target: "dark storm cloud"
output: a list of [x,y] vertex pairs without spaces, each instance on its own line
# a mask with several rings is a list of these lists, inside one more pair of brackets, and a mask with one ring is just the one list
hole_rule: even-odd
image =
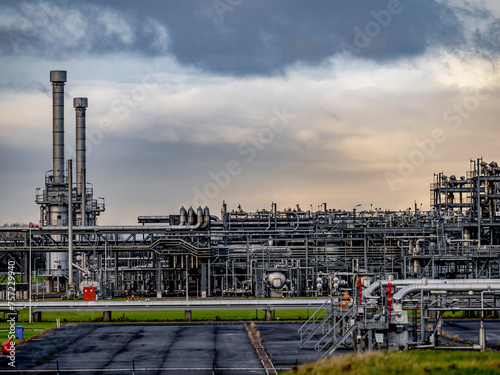
[[[432,47],[452,52],[470,49],[464,17],[493,21],[490,27],[495,33],[498,27],[490,12],[479,6],[464,2],[460,8],[441,1],[382,0],[338,1],[326,0],[311,1],[293,0],[282,1],[242,0],[150,1],[146,2],[110,0],[104,3],[95,0],[88,2],[74,2],[67,0],[52,0],[37,2],[8,2],[0,7],[2,12],[0,51],[5,54],[21,53],[45,57],[68,58],[85,54],[101,54],[123,52],[151,56],[171,54],[182,64],[195,66],[209,72],[239,76],[280,74],[292,64],[319,65],[331,56],[348,53],[358,57],[379,61],[386,61],[420,55]],[[478,47],[497,52],[497,45],[489,35],[477,32]]]
[[49,1],[8,1],[0,4],[0,53],[4,56],[12,56],[17,57],[25,55],[51,59],[63,60],[95,54],[99,55],[126,52],[134,52],[159,55],[166,51],[167,41],[166,30],[160,23],[149,17],[137,16],[131,11],[123,10],[122,7],[115,9],[99,3],[93,4],[63,0],[53,0]]
[[215,6],[228,1],[212,1],[212,9],[207,9],[203,12],[193,12],[186,4],[178,9],[182,17],[168,19],[170,37],[172,41],[171,49],[180,62],[196,65],[211,71],[236,74],[271,74],[282,71],[291,64],[300,63],[315,65],[336,54],[351,53],[356,56],[377,60],[388,60],[421,54],[430,46],[444,46],[452,49],[460,47],[464,42],[462,26],[451,9],[434,1],[418,2],[400,1],[322,1],[308,2],[291,0],[275,2],[261,1],[243,1],[231,10]]

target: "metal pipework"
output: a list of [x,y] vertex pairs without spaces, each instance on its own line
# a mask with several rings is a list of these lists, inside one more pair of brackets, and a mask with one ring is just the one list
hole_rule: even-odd
[[186,209],[182,206],[180,210],[180,225],[185,225],[187,222],[187,213]]
[[447,284],[443,283],[439,284],[432,283],[424,285],[422,284],[416,284],[407,286],[403,288],[395,294],[394,293],[393,299],[395,303],[399,303],[403,298],[409,294],[414,292],[427,291],[454,291],[461,292],[474,291],[478,292],[487,291],[496,291],[500,290],[500,280],[493,280],[483,280],[487,282],[479,283],[451,283]]
[[204,218],[203,214],[203,210],[200,205],[197,209],[196,215],[197,217],[197,222],[196,226],[199,228],[201,228],[203,224]]
[[189,225],[193,225],[195,222],[195,213],[193,208],[191,206],[188,210],[187,220],[187,224]]
[[[362,292],[363,298],[371,297],[374,292],[378,290],[382,286],[387,286],[389,282],[394,286],[401,286],[422,285],[424,281],[421,279],[404,279],[402,280],[391,280],[393,281],[383,280],[379,280],[373,283]],[[471,284],[477,284],[500,283],[500,279],[449,279],[451,280],[443,279],[425,279],[425,283],[432,284],[446,284],[444,285],[453,284],[462,284],[466,283]]]
[[[91,233],[113,233],[135,231],[151,233],[152,232],[159,231],[164,232],[170,230],[199,229],[203,223],[203,219],[200,224],[188,225],[165,225],[157,226],[153,225],[117,226],[74,226],[72,231],[76,234]],[[47,232],[62,234],[67,233],[68,229],[68,226],[43,226],[44,233]],[[29,230],[29,227],[0,227],[0,232],[3,232]]]
[[203,211],[204,219],[203,218],[204,222],[203,225],[200,227],[203,229],[207,228],[209,226],[211,219],[210,211],[208,207],[205,207]]
[[76,178],[77,196],[81,198],[81,225],[86,225],[86,193],[85,195],[86,187],[86,109],[88,106],[88,99],[83,97],[74,98],[73,103],[76,113]]
[[54,182],[60,184],[64,183],[64,84],[67,79],[67,71],[50,71],[50,80],[53,86],[53,170]]
[[68,269],[69,273],[68,279],[68,283],[69,287],[74,286],[73,277],[73,230],[72,232],[73,226],[73,213],[72,190],[72,160],[70,159],[67,161],[68,165],[68,256],[69,260]]

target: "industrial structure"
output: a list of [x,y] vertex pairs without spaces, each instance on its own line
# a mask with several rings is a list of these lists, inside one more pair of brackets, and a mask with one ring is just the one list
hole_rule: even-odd
[[[487,346],[486,334],[483,322],[485,315],[500,311],[500,279],[392,279],[371,281],[369,277],[360,277],[354,273],[336,273],[332,275],[333,293],[324,303],[299,329],[300,340],[299,349],[307,348],[317,350],[321,357],[330,356],[339,348],[349,348],[357,350],[398,350],[421,349],[472,350],[485,350]],[[478,330],[478,344],[467,343],[461,346],[440,346],[443,340],[443,314],[447,311],[468,313],[470,317],[480,318]],[[351,293],[338,293],[347,288],[342,288],[342,281],[353,279]]]
[[[356,207],[349,211],[330,208],[325,202],[318,210],[303,210],[298,205],[292,209],[279,209],[274,202],[270,208],[248,213],[241,206],[231,210],[223,201],[220,215],[213,215],[207,207],[182,207],[178,213],[166,216],[139,216],[137,226],[99,226],[96,219],[104,210],[104,198],[94,199],[92,185],[86,181],[86,148],[85,143],[87,98],[73,98],[76,115],[76,177],[73,182],[72,160],[65,161],[64,138],[64,99],[65,71],[52,71],[49,76],[53,86],[53,167],[45,176],[45,188],[35,199],[40,206],[40,230],[32,227],[0,227],[0,257],[4,264],[9,258],[16,261],[23,282],[17,286],[26,288],[30,268],[49,281],[44,293],[78,298],[86,285],[95,287],[99,299],[134,295],[155,297],[176,296],[239,296],[272,297],[329,296],[345,287],[352,290],[354,279],[346,278],[337,290],[333,287],[331,274],[352,272],[368,281],[395,279],[497,279],[500,275],[500,168],[495,162],[487,163],[481,159],[471,160],[469,170],[460,178],[436,173],[430,189],[431,211],[423,211],[416,207],[403,211],[372,209],[357,212]],[[29,252],[42,255],[29,264]]]

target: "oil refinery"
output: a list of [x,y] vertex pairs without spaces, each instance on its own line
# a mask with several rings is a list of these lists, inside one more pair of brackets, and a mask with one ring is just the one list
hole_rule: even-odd
[[[74,98],[76,133],[76,161],[65,160],[64,120],[64,88],[67,80],[66,71],[50,71],[53,90],[53,167],[45,175],[45,187],[34,198],[40,209],[39,223],[25,227],[0,227],[0,250],[4,269],[9,260],[15,260],[21,271],[20,293],[27,293],[30,269],[47,278],[45,295],[67,299],[81,299],[84,287],[94,287],[99,300],[130,296],[161,298],[192,296],[197,298],[242,296],[262,298],[303,297],[326,297],[321,319],[312,318],[300,332],[303,347],[313,340],[317,350],[328,349],[329,354],[350,339],[357,346],[406,348],[436,344],[443,310],[499,310],[500,304],[497,297],[500,287],[500,168],[496,162],[488,162],[480,158],[472,159],[463,176],[435,173],[430,188],[431,211],[423,211],[416,206],[405,211],[336,209],[323,202],[321,209],[304,211],[300,206],[284,209],[271,202],[269,209],[246,213],[241,207],[229,207],[223,201],[220,213],[211,213],[208,207],[181,207],[178,212],[163,216],[140,215],[136,226],[98,226],[98,216],[105,211],[104,198],[94,198],[94,187],[86,179],[86,113],[93,103],[83,96]],[[421,331],[412,333],[408,323],[418,315],[407,312],[421,308]],[[431,316],[437,320],[433,328],[427,329],[427,321]],[[29,256],[35,253],[45,254],[35,262]],[[5,299],[5,291],[1,290],[0,298]],[[322,337],[327,325],[329,334]],[[418,301],[408,297],[417,294]]]

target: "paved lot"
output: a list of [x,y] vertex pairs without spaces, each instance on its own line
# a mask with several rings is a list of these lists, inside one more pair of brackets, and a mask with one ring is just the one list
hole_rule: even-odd
[[[181,368],[187,370],[135,372],[139,374],[212,374],[212,366],[219,368],[249,368],[260,369],[255,371],[218,371],[217,374],[265,374],[242,324],[91,324],[87,325],[71,325],[63,327],[18,348],[16,355],[16,369],[56,370],[58,361],[60,370],[81,369],[131,369],[133,360],[136,369],[143,368]],[[9,370],[7,358],[1,359],[0,368]],[[110,374],[132,374],[131,370],[126,372],[110,372]],[[197,372],[196,368],[210,369]]]
[[[257,323],[256,327],[261,333],[264,346],[269,356],[272,357],[273,364],[277,367],[290,367],[296,364],[299,365],[312,362],[320,359],[319,353],[312,348],[313,345],[309,345],[310,348],[298,349],[300,338],[297,331],[303,323]],[[340,355],[352,352],[340,349],[335,352],[335,355]]]
[[[460,336],[462,339],[470,341],[474,343],[478,343],[478,335],[480,323],[479,321],[465,321],[458,320],[454,321],[445,321],[443,325],[443,329],[446,333]],[[486,335],[486,344],[490,346],[496,346],[500,345],[500,321],[496,320],[485,320],[484,324]]]
[[299,350],[298,347],[300,340],[297,330],[300,328],[301,324],[290,323],[284,324],[268,324],[264,323],[260,324],[256,323],[256,328],[261,332],[261,336],[263,339],[263,344],[268,354],[276,367],[289,367],[297,362],[299,365],[305,363],[311,362],[319,359],[318,354],[315,350]]

